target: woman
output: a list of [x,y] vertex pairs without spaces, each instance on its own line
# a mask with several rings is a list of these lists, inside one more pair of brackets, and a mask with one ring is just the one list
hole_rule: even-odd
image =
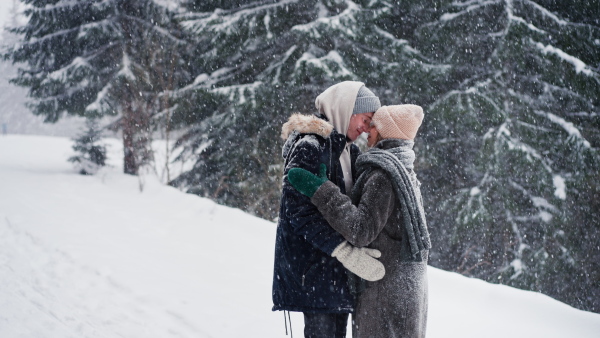
[[352,199],[341,193],[338,187],[321,175],[317,176],[302,169],[291,169],[287,177],[296,189],[308,196],[331,226],[350,243],[359,247],[368,246],[381,251],[381,260],[386,270],[384,279],[374,282],[367,282],[367,287],[359,296],[354,316],[353,337],[425,337],[427,313],[427,262],[430,243],[423,210],[420,185],[413,170],[415,155],[413,150],[414,138],[423,118],[422,108],[414,105],[382,106],[373,116],[371,132],[368,139],[368,145],[373,148],[359,156],[356,163],[358,178],[352,191]]

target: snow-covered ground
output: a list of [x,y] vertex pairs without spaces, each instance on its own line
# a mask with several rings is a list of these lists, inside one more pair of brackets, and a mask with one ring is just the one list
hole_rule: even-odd
[[[271,311],[271,286],[275,224],[161,184],[158,178],[148,174],[141,179],[121,174],[119,141],[111,141],[111,166],[90,177],[78,175],[66,160],[72,153],[70,139],[54,137],[9,135],[0,137],[0,338],[129,337],[285,337],[283,313]],[[600,315],[578,310],[543,295],[488,283],[429,267],[430,295],[428,337],[600,337]],[[292,323],[295,337],[302,336],[302,315],[292,312]]]

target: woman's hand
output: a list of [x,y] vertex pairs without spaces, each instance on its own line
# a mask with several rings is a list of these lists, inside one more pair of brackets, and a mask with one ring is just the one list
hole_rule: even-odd
[[374,282],[383,278],[385,274],[385,268],[383,264],[375,258],[381,258],[381,253],[379,250],[365,247],[361,248],[356,247],[345,241],[338,245],[334,250],[331,256],[337,258],[345,268],[360,277],[368,281]]
[[325,164],[321,163],[319,169],[319,175],[317,176],[307,170],[300,168],[293,168],[289,170],[287,176],[288,180],[293,187],[301,193],[311,198],[323,183],[325,183],[328,179],[326,173],[326,168]]

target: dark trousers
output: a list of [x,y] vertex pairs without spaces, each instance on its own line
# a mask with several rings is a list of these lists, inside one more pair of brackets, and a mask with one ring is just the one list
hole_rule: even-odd
[[349,314],[345,313],[340,314],[334,313],[310,313],[304,312],[304,319],[305,324],[304,331],[304,336],[307,338],[346,338],[346,330]]

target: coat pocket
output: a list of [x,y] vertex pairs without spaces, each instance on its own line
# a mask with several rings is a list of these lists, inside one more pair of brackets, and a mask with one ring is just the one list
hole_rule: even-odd
[[300,281],[299,282],[301,287],[303,288],[309,284],[308,282],[307,284],[307,279],[312,273],[316,269],[318,265],[317,254],[313,253],[308,261],[307,265],[305,266],[300,277]]

